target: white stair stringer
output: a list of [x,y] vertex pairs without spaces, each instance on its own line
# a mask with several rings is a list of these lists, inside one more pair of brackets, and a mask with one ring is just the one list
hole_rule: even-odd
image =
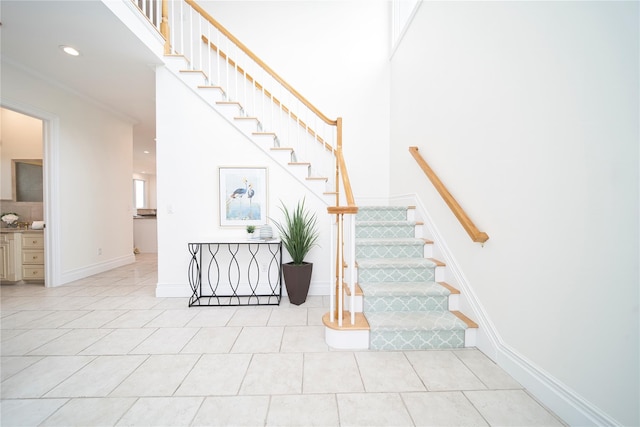
[[262,128],[259,117],[247,117],[241,103],[227,99],[224,88],[216,85],[209,81],[205,73],[197,70],[190,70],[190,64],[188,59],[181,55],[166,55],[165,64],[180,80],[229,123],[258,147],[268,156],[279,164],[299,182],[324,203],[328,205],[331,204],[331,198],[326,196],[327,188],[327,178],[310,177],[311,166],[307,167],[305,172],[299,164],[306,161],[297,158],[296,152],[291,148],[286,148],[286,144],[274,133]]

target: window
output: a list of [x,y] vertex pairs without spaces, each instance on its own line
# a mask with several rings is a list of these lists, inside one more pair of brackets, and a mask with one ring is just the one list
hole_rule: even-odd
[[136,209],[146,208],[146,181],[138,179],[133,179],[134,191],[134,205]]

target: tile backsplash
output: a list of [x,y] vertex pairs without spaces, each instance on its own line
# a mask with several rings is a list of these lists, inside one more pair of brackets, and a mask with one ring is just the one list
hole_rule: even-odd
[[[28,222],[44,220],[43,202],[16,202],[9,200],[0,200],[0,214],[10,212],[15,213],[20,217],[19,222]],[[0,221],[0,226],[6,227],[6,224]]]

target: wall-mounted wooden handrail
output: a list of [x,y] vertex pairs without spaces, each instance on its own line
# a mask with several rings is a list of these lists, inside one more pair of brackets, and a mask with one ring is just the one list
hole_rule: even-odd
[[237,46],[248,56],[305,105],[326,123],[333,126],[336,126],[336,120],[331,120],[312,104],[289,84],[280,76],[239,40],[224,27],[212,17],[201,7],[194,0],[184,0],[189,5]]
[[413,146],[408,149],[417,162],[456,217],[466,231],[474,242],[483,243],[487,241],[489,237],[486,233],[478,230],[466,213],[447,189],[435,173],[420,154],[418,147]]

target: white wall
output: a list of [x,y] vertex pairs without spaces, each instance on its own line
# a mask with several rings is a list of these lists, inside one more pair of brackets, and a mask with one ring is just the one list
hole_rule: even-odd
[[360,197],[387,197],[389,185],[388,164],[389,110],[389,4],[385,1],[352,0],[340,1],[205,1],[198,1],[208,12],[311,102],[330,118],[343,117],[344,133],[344,149],[354,192]]
[[[12,63],[2,62],[2,102],[42,111],[58,119],[59,125],[55,141],[58,145],[53,148],[56,159],[45,159],[45,164],[55,168],[59,172],[55,183],[51,183],[57,190],[53,201],[58,208],[59,224],[48,224],[59,229],[59,241],[55,243],[60,264],[56,285],[80,278],[119,265],[133,261],[132,248],[132,125],[90,102],[60,88],[37,78],[26,70],[16,68]],[[102,254],[98,256],[98,249],[102,249]]]
[[[571,424],[610,424],[638,425],[639,377],[638,262],[639,170],[638,2],[424,2],[392,60],[391,99],[391,194],[402,194],[413,188],[430,213],[497,333],[498,352],[492,355]],[[415,144],[475,223],[491,237],[484,248],[472,242],[428,182],[406,149]],[[533,375],[548,381],[549,389],[541,388],[521,366],[534,367]]]
[[[323,200],[307,192],[305,187],[293,179],[290,173],[273,160],[190,90],[167,69],[163,68],[157,70],[157,91],[156,96],[157,118],[157,192],[158,208],[157,216],[158,238],[158,296],[191,296],[188,280],[188,269],[190,258],[188,242],[215,242],[221,239],[246,239],[245,227],[221,227],[219,211],[219,167],[266,167],[268,176],[268,217],[281,221],[280,200],[290,207],[306,196],[306,205],[311,211],[316,212],[323,227],[323,233],[319,243],[308,255],[307,260],[314,263],[310,294],[327,294],[329,279],[329,250],[327,205]],[[285,251],[284,262],[291,261]]]
[[12,200],[12,159],[42,159],[43,155],[43,136],[42,121],[26,115],[4,108],[0,110],[0,121],[2,132],[2,137],[0,141],[1,156],[0,171],[0,180],[1,186],[0,199],[5,200]]

